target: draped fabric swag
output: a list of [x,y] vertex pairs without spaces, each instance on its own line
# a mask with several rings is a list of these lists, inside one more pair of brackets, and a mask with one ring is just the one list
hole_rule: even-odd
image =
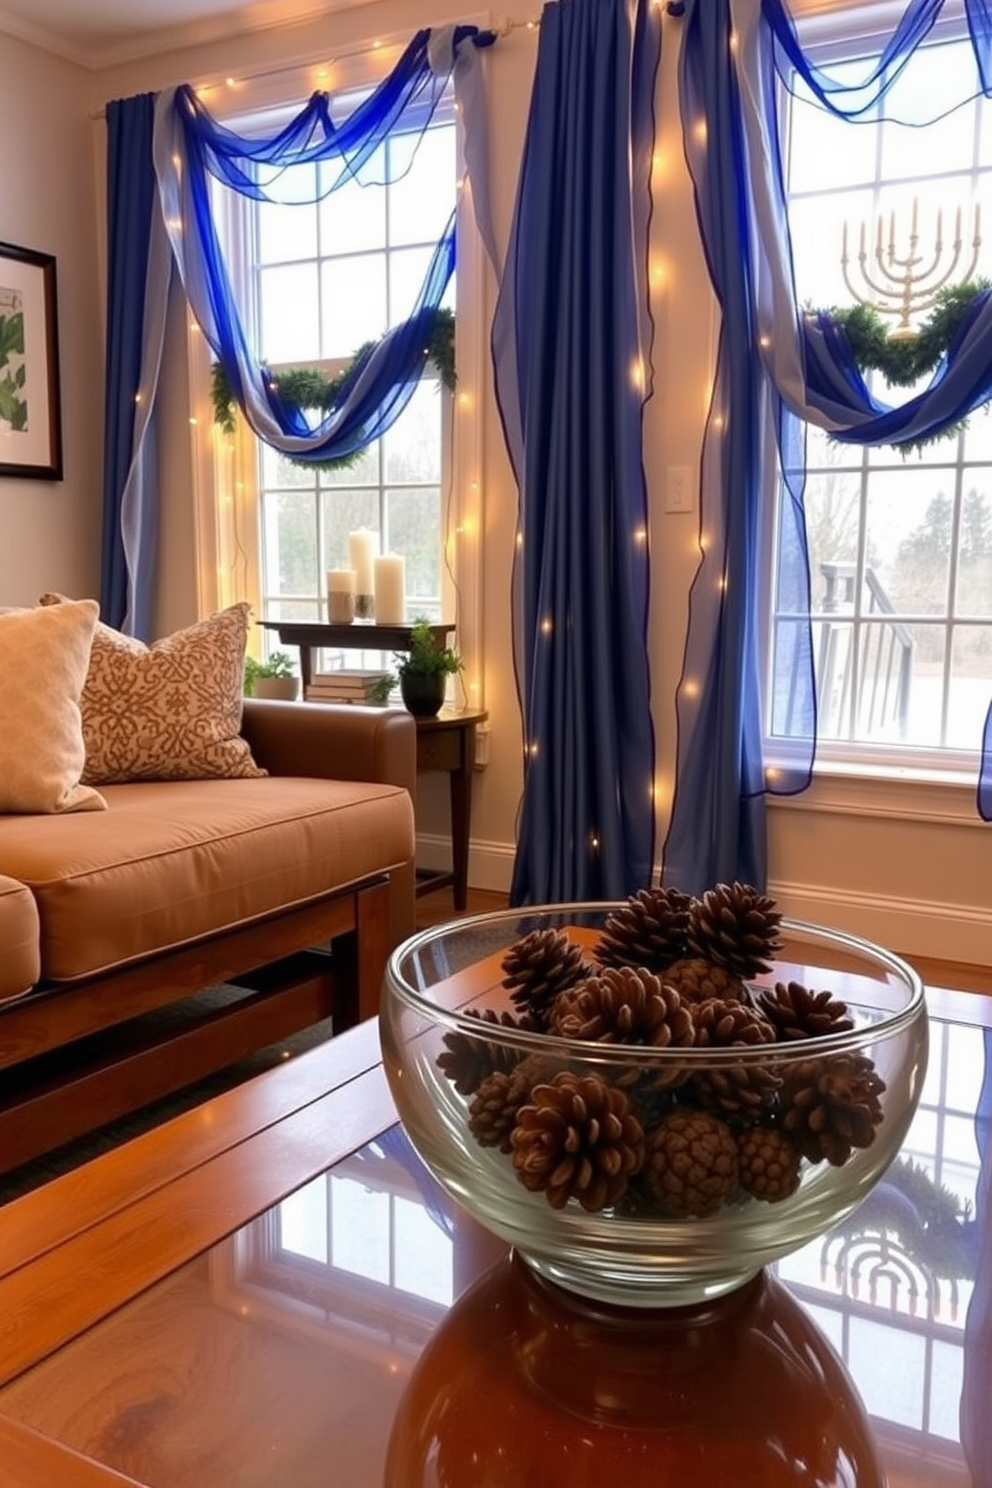
[[[496,38],[473,25],[419,30],[388,77],[343,120],[333,120],[327,94],[315,93],[301,112],[275,134],[242,136],[211,119],[189,85],[166,90],[143,105],[146,129],[132,152],[134,175],[111,199],[111,234],[130,231],[122,225],[133,195],[145,203],[157,196],[155,208],[148,207],[153,247],[160,234],[177,266],[188,303],[251,428],[277,450],[317,460],[349,455],[383,435],[408,404],[423,370],[435,317],[455,266],[455,214],[435,249],[410,315],[356,359],[332,409],[312,427],[303,411],[283,402],[267,368],[258,361],[238,308],[216,228],[211,197],[212,180],[254,200],[279,201],[280,186],[291,179],[295,202],[315,200],[346,183],[383,184],[383,142],[392,134],[423,135],[450,80],[463,118],[466,166],[477,224],[494,266],[498,265],[488,201],[488,139],[479,50]],[[126,587],[148,607],[155,520],[126,527],[125,517],[108,506],[105,530],[107,583]],[[145,381],[149,343],[147,333],[139,354],[130,343],[114,398],[123,409],[154,411],[155,381]],[[312,195],[299,195],[299,167],[319,166]],[[148,257],[131,237],[127,265],[137,278]],[[116,276],[126,279],[120,265],[111,260],[111,297],[117,299]],[[165,294],[155,280],[162,299],[152,307],[164,322]]]
[[650,386],[646,259],[654,90],[660,51],[660,11],[647,0],[566,0],[543,8],[535,77],[505,273],[492,328],[497,398],[519,493],[518,542],[513,575],[514,656],[524,727],[524,786],[511,898],[514,904],[624,897],[649,882],[653,866],[655,749],[650,707],[646,630],[648,596],[647,497],[641,457],[642,414]]
[[[796,304],[776,110],[779,80],[808,93],[839,117],[855,120],[887,93],[943,11],[945,0],[911,0],[874,68],[855,84],[833,78],[806,58],[784,0],[687,0],[680,61],[683,133],[709,269],[723,315],[716,380],[707,422],[702,465],[701,524],[708,543],[691,595],[686,655],[678,702],[679,741],[674,805],[664,857],[666,881],[697,894],[714,882],[741,878],[762,885],[766,876],[764,792],[795,793],[809,782],[815,745],[816,719],[803,496],[803,423],[813,423],[845,442],[907,444],[946,430],[992,396],[992,295],[978,296],[928,387],[896,409],[870,396],[846,339],[826,315],[802,314]],[[764,587],[757,583],[769,492],[767,430],[776,432],[775,459],[786,486],[777,559],[780,622],[772,639],[771,693],[772,757],[762,739],[762,678],[765,670]],[[992,15],[987,0],[964,0],[981,88],[991,91]],[[992,818],[992,709],[986,724],[978,804],[983,817]],[[962,102],[977,86],[962,78]]]

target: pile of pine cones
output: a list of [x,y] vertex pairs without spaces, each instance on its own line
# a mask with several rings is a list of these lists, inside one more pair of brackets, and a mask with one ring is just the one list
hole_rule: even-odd
[[[776,1061],[771,1046],[852,1029],[847,1005],[827,991],[812,991],[795,982],[751,987],[749,979],[771,971],[782,921],[771,900],[747,884],[719,884],[697,899],[672,889],[642,889],[607,918],[590,960],[562,929],[535,930],[512,944],[501,963],[513,1011],[482,1011],[480,1034],[448,1033],[437,1063],[467,1104],[467,1123],[478,1143],[509,1155],[518,1180],[558,1210],[573,1198],[586,1210],[669,1217],[707,1216],[745,1195],[773,1203],[787,1198],[799,1185],[802,1160],[844,1165],[854,1149],[870,1146],[882,1117],[883,1082],[870,1058],[854,1052]],[[700,1068],[697,1061],[666,1060],[664,1071],[633,1063],[570,1070],[560,1055],[524,1054],[485,1039],[485,1026],[515,1027],[598,1044],[664,1049],[769,1046],[769,1060]]]

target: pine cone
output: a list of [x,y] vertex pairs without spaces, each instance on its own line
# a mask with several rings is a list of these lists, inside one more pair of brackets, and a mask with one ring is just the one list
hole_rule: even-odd
[[732,885],[719,884],[694,901],[690,912],[687,938],[690,955],[702,957],[722,966],[744,979],[772,970],[769,959],[782,947],[777,933],[782,917],[775,909],[773,901],[751,886],[736,882]]
[[737,1149],[732,1133],[724,1122],[707,1113],[682,1110],[673,1112],[647,1133],[643,1181],[668,1213],[685,1217],[705,1217],[714,1213],[736,1190],[738,1183]]
[[[473,1035],[454,1030],[443,1037],[445,1048],[437,1057],[438,1066],[452,1083],[459,1094],[467,1096],[473,1094],[487,1076],[497,1070],[508,1072],[517,1063],[519,1056],[515,1051]],[[481,1023],[503,1027],[521,1026],[511,1013],[485,1009],[481,1011],[469,1010],[468,1016],[478,1019]]]
[[781,1201],[790,1196],[799,1187],[801,1155],[793,1141],[783,1132],[774,1128],[759,1126],[736,1133],[740,1185],[748,1193],[756,1198],[772,1203]]
[[482,1147],[498,1147],[501,1152],[509,1153],[511,1149],[510,1137],[516,1122],[518,1106],[512,1099],[512,1075],[497,1071],[487,1076],[480,1084],[468,1107],[468,1128]]
[[[781,1082],[779,1075],[768,1065],[754,1065],[742,1063],[709,1068],[692,1075],[691,1095],[704,1107],[736,1120],[752,1121],[773,1105]],[[697,1046],[719,1048],[768,1044],[774,1042],[774,1030],[771,1024],[746,1003],[710,998],[693,1009]]]
[[579,983],[592,973],[592,969],[584,960],[581,949],[560,929],[539,929],[531,932],[510,946],[502,960],[503,986],[509,990],[512,1001],[517,1009],[528,1015],[538,1030],[546,1029],[551,1006],[560,992]]
[[601,936],[592,953],[600,966],[638,966],[654,972],[660,971],[685,954],[685,941],[692,897],[672,888],[651,888],[641,890],[630,897],[625,905],[607,916]]
[[707,999],[716,997],[726,1000],[744,1000],[746,988],[741,978],[724,967],[698,957],[683,957],[664,970],[664,983],[675,988],[684,1004],[694,1005]]
[[[562,995],[555,1004],[551,1020],[551,1032],[572,1039],[657,1048],[691,1047],[695,1039],[695,1027],[689,1011],[681,1005],[679,996],[656,975],[639,967],[611,967]],[[632,1067],[617,1071],[616,1082],[621,1087],[658,1090],[676,1085],[688,1077],[684,1067],[662,1070]]]
[[782,1127],[793,1139],[803,1155],[813,1164],[826,1158],[834,1166],[843,1166],[854,1148],[866,1148],[874,1141],[875,1128],[884,1118],[879,1098],[886,1084],[877,1073],[873,1061],[860,1054],[839,1054],[825,1058],[812,1058],[800,1061],[786,1072],[781,1091]]
[[509,1070],[498,1070],[488,1075],[480,1084],[468,1108],[468,1127],[482,1146],[495,1146],[505,1153],[511,1152],[510,1134],[515,1126],[519,1109],[530,1101],[532,1091],[538,1084],[550,1082],[561,1069],[560,1062],[540,1055],[527,1055]]
[[560,1209],[573,1197],[590,1213],[616,1204],[626,1190],[630,1176],[639,1170],[644,1160],[644,1133],[624,1093],[595,1076],[580,1077],[563,1071],[550,1083],[536,1086],[529,1102],[520,1109],[511,1137],[513,1166],[520,1181],[531,1192],[543,1191],[551,1208]]
[[778,1040],[783,1041],[823,1036],[852,1029],[854,1025],[846,1004],[828,991],[814,992],[793,981],[786,983],[776,982],[774,988],[757,988],[752,991],[752,1003],[775,1027]]

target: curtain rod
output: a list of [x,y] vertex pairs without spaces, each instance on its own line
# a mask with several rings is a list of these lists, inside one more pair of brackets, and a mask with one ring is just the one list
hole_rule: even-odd
[[[277,67],[260,67],[254,70],[237,69],[237,81],[247,83],[299,72],[306,69],[322,66],[331,67],[336,63],[377,51],[387,51],[392,48],[406,45],[410,39],[410,33],[394,33],[380,40],[378,44],[367,41],[361,44],[334,51],[323,64],[313,59],[312,55]],[[538,21],[521,21],[502,18],[500,23],[484,29],[490,29],[500,37],[519,27],[534,28],[540,25]],[[223,88],[234,73],[221,77],[205,77],[191,84],[195,92],[207,88]],[[88,112],[88,118],[94,121],[105,120],[105,107]]]

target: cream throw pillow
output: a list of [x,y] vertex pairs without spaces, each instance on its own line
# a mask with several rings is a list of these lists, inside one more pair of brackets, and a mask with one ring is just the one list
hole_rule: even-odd
[[[265,776],[253,760],[247,742],[240,737],[243,696],[244,660],[250,605],[242,602],[149,645],[100,623],[96,626],[81,706],[86,759],[82,780],[91,785],[131,781]],[[40,603],[60,607],[61,596],[43,595]]]
[[99,610],[95,601],[68,603],[52,610],[36,609],[14,610],[0,614],[0,813],[49,813],[107,809],[100,794],[80,783],[86,755],[79,709]]

